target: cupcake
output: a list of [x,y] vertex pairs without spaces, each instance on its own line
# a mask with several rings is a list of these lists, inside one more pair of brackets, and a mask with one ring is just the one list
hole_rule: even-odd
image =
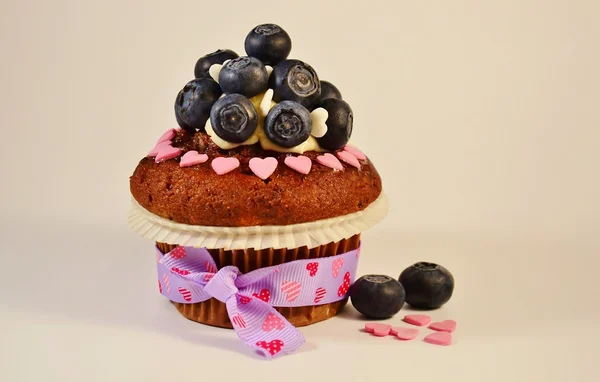
[[310,65],[297,59],[288,59],[292,45],[290,37],[280,25],[264,24],[252,29],[245,39],[246,57],[229,50],[218,50],[199,59],[195,67],[195,78],[184,86],[175,99],[175,115],[178,127],[166,131],[147,155],[141,159],[130,178],[132,207],[128,222],[137,233],[155,242],[159,291],[169,299],[184,317],[203,324],[234,329],[245,342],[268,357],[293,352],[304,342],[295,327],[308,325],[333,317],[346,305],[348,288],[355,278],[361,243],[360,234],[381,220],[387,212],[387,201],[382,189],[382,181],[373,163],[355,146],[349,144],[353,128],[353,111],[336,86],[321,79]]

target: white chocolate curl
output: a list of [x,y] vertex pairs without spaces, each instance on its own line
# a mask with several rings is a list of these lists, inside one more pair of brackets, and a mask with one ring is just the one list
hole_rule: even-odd
[[268,89],[265,93],[262,99],[259,107],[259,111],[263,117],[266,117],[272,105],[272,100],[274,92],[273,89]]
[[323,137],[327,132],[328,128],[326,124],[328,117],[328,113],[326,109],[322,108],[317,108],[311,112],[312,127],[311,135],[317,138]]
[[212,78],[218,83],[219,75],[223,65],[219,64],[213,64],[209,69],[209,73]]

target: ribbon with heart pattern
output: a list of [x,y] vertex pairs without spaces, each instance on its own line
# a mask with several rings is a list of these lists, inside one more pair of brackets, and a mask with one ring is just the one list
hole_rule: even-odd
[[293,307],[329,304],[346,298],[351,284],[355,280],[360,248],[340,255],[315,259],[298,260],[274,266],[262,268],[243,274],[234,266],[226,266],[218,270],[214,261],[209,252],[204,248],[186,247],[180,246],[165,255],[157,248],[158,281],[160,292],[171,301],[187,304],[197,303],[213,298],[225,303],[230,320],[237,335],[243,342],[268,358],[295,352],[305,342],[302,334],[279,313],[273,307]]

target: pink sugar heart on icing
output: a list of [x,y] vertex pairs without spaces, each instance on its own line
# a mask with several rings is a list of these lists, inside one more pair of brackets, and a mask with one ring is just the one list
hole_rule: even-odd
[[182,157],[180,161],[180,167],[187,167],[203,163],[207,161],[209,157],[205,154],[200,154],[196,151],[195,150],[191,150],[191,151],[186,152]]
[[165,141],[170,141],[175,137],[176,133],[177,132],[173,129],[169,129],[158,139],[157,144],[158,144]]
[[312,167],[312,163],[311,159],[305,156],[300,156],[292,157],[294,156],[289,156],[285,158],[284,162],[287,166],[300,173],[305,175],[309,173]]
[[451,320],[446,320],[439,322],[435,322],[429,325],[429,328],[433,330],[445,332],[451,332],[455,331],[457,325],[455,321]]
[[392,327],[390,331],[391,334],[402,340],[411,340],[417,337],[419,332],[418,329],[410,328],[396,327]]
[[376,336],[381,337],[386,336],[391,333],[390,332],[392,328],[391,325],[374,323],[369,323],[365,324],[365,330],[370,333],[371,333]]
[[227,173],[239,167],[240,163],[237,158],[229,157],[217,157],[211,162],[211,166],[217,175],[222,175]]
[[255,175],[264,180],[270,177],[278,166],[278,162],[276,158],[270,157],[265,158],[254,158],[250,159],[249,164],[250,169]]
[[431,317],[427,315],[406,315],[403,320],[407,323],[418,326],[427,326],[430,322],[431,324]]
[[326,153],[326,154],[319,156],[316,158],[319,163],[330,168],[338,170],[343,171],[344,169],[340,161],[333,155],[329,153]]
[[344,148],[345,151],[349,152],[357,158],[357,159],[362,160],[366,160],[366,158],[365,154],[360,151],[359,149],[354,146],[347,144]]
[[341,151],[337,153],[338,157],[345,162],[359,169],[360,169],[361,166],[358,160],[354,155],[349,152],[345,151]]
[[148,153],[148,156],[153,157],[155,157],[158,153],[161,147],[164,146],[168,146],[172,144],[172,142],[170,141],[164,141],[156,144],[152,150]]
[[172,159],[180,155],[182,151],[181,149],[177,148],[171,146],[170,141],[168,145],[161,145],[158,150],[158,152],[155,158],[155,162],[157,163],[165,160]]
[[451,344],[452,342],[452,336],[450,333],[446,332],[438,332],[427,335],[424,339],[424,341],[431,344],[446,346]]

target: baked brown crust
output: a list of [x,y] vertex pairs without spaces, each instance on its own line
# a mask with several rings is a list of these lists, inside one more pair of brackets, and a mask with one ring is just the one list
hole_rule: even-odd
[[[345,215],[363,210],[380,196],[382,188],[381,178],[370,160],[361,161],[361,170],[343,163],[344,171],[334,171],[315,162],[315,158],[321,154],[313,152],[302,154],[314,161],[309,175],[301,174],[284,165],[285,154],[263,150],[259,144],[221,151],[205,134],[198,133],[191,137],[181,130],[173,140],[173,146],[182,148],[184,152],[192,150],[208,154],[209,160],[202,164],[184,168],[179,168],[179,158],[157,163],[151,158],[142,158],[130,179],[130,190],[136,201],[147,210],[161,217],[184,224],[209,226],[226,226],[285,225],[309,222]],[[276,157],[279,165],[270,178],[264,181],[253,174],[247,164],[252,157]],[[223,175],[217,175],[210,166],[210,161],[218,156],[236,157],[240,162],[240,168]]]

